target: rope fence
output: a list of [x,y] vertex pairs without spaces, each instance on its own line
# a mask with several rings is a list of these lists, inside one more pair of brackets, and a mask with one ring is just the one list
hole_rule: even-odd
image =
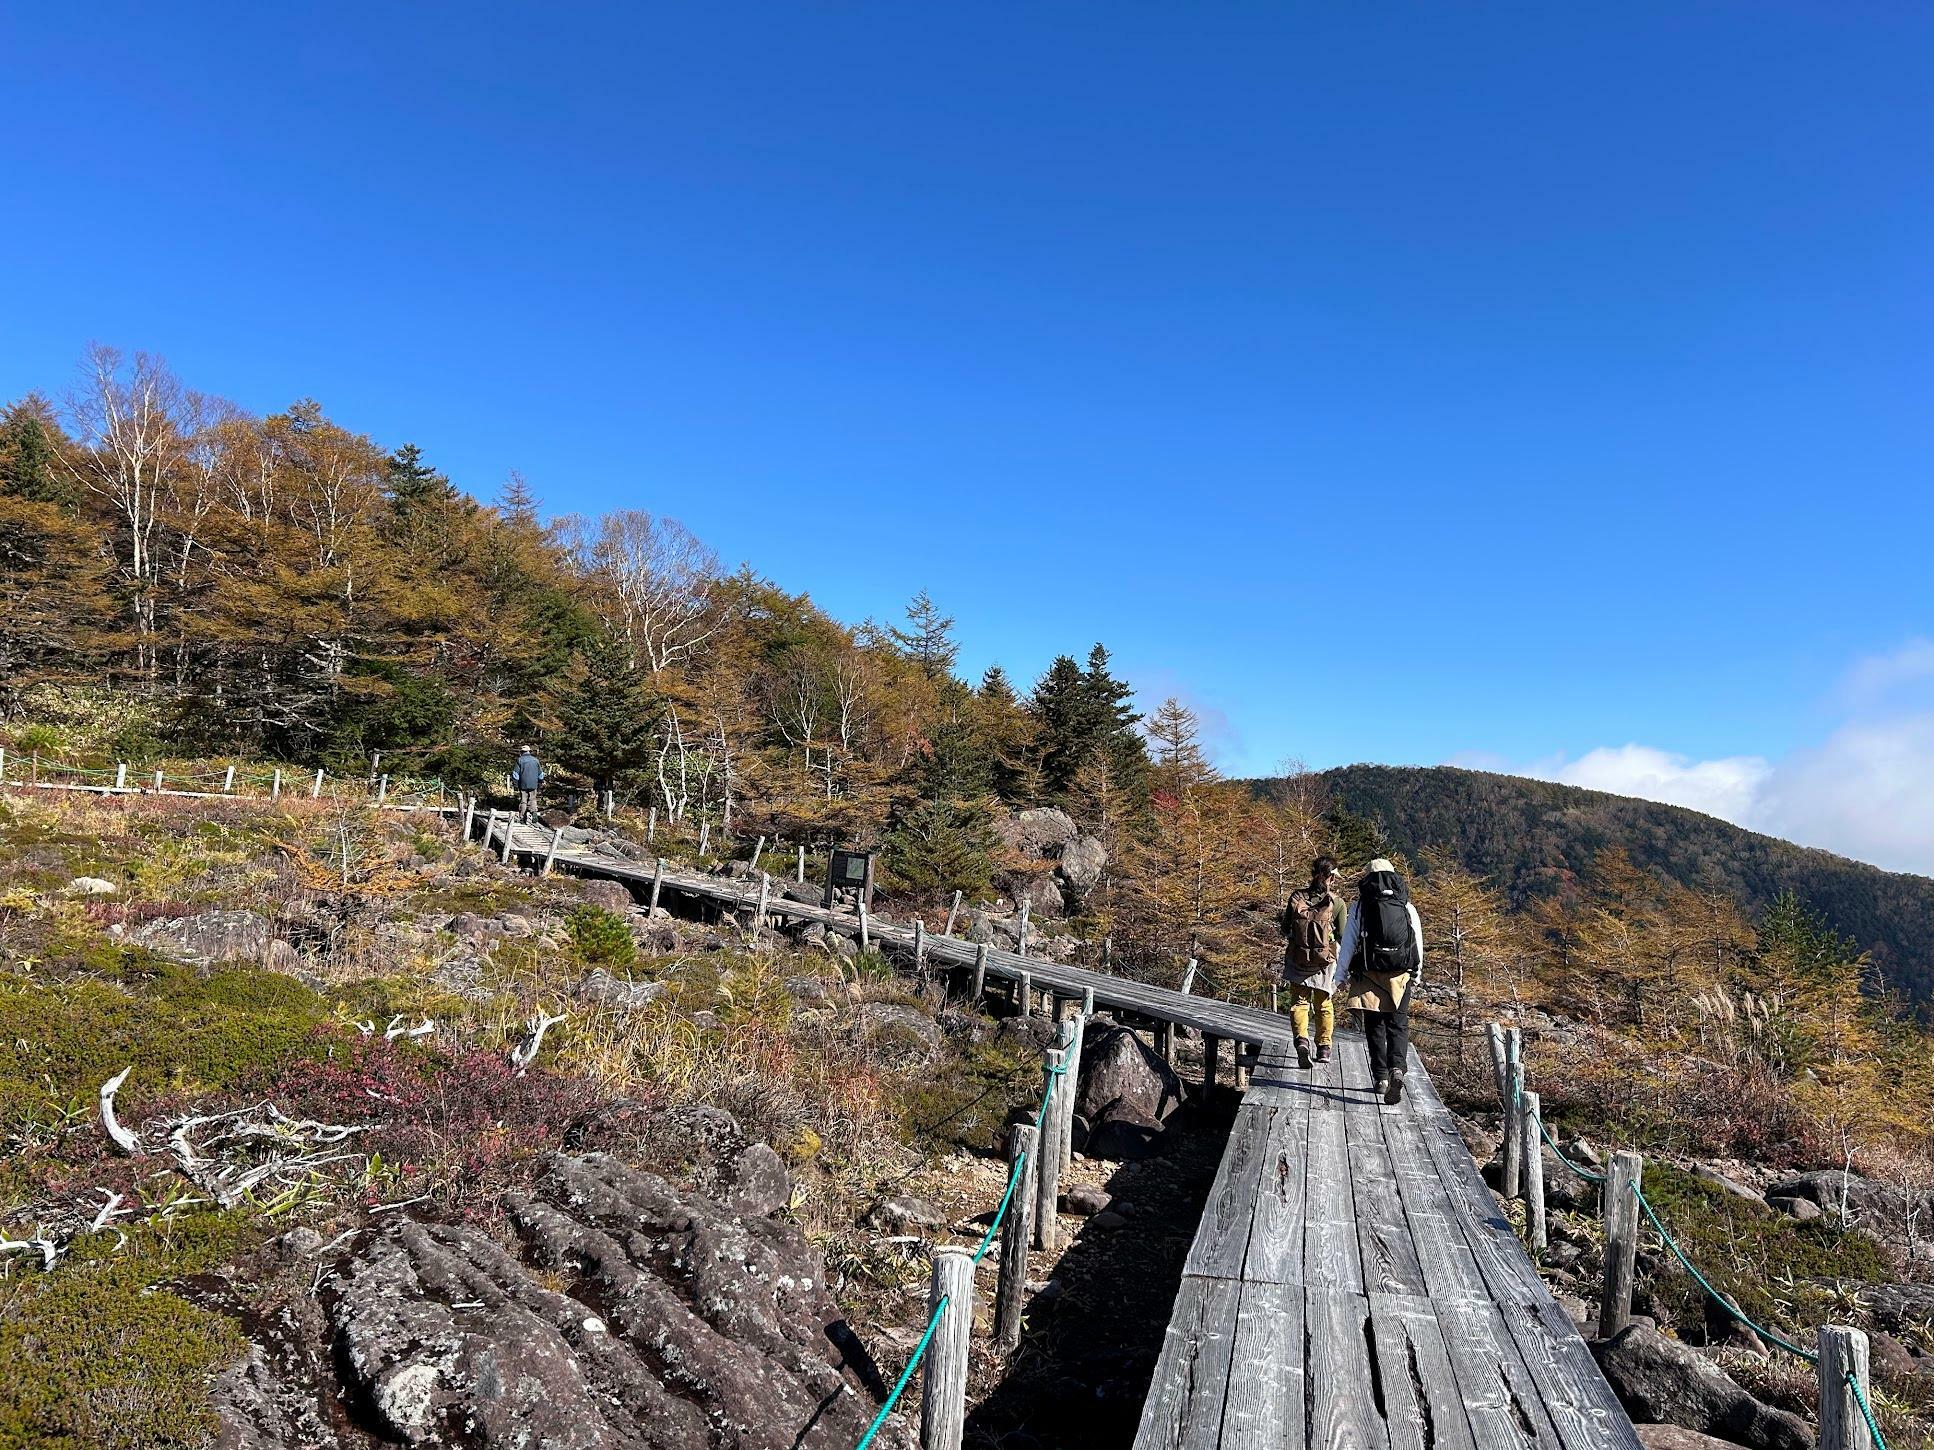
[[[1819,1331],[1820,1351],[1811,1351],[1754,1321],[1709,1281],[1669,1231],[1641,1185],[1642,1158],[1635,1152],[1614,1153],[1611,1172],[1597,1173],[1568,1157],[1544,1122],[1537,1093],[1526,1092],[1520,1029],[1493,1024],[1489,1030],[1493,1066],[1505,1119],[1503,1163],[1505,1196],[1520,1196],[1520,1188],[1535,1190],[1540,1201],[1532,1204],[1527,1190],[1527,1220],[1535,1247],[1542,1247],[1542,1173],[1524,1171],[1523,1156],[1536,1153],[1540,1137],[1560,1165],[1582,1180],[1602,1186],[1601,1204],[1607,1236],[1605,1281],[1599,1325],[1600,1337],[1608,1337],[1629,1322],[1637,1235],[1635,1218],[1621,1206],[1626,1202],[1641,1211],[1668,1250],[1704,1293],[1736,1323],[1817,1369],[1820,1389],[1820,1450],[1888,1450],[1868,1395],[1867,1335],[1856,1329],[1823,1325]],[[1842,1408],[1843,1395],[1858,1412],[1858,1420]]]
[[[0,787],[48,790],[75,790],[101,794],[258,798],[362,799],[397,809],[451,809],[452,788],[440,778],[393,780],[388,774],[342,775],[297,767],[245,770],[241,766],[184,768],[138,766],[123,762],[111,767],[93,767],[0,749]],[[455,792],[458,805],[465,797]]]

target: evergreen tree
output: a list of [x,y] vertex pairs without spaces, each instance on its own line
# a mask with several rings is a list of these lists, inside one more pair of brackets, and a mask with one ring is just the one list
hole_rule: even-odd
[[993,665],[985,672],[973,703],[979,739],[986,754],[990,784],[999,797],[1010,804],[1030,804],[1039,797],[1042,783],[1033,762],[1033,724],[1001,666]]
[[958,645],[952,635],[955,619],[941,614],[926,590],[922,588],[906,609],[907,629],[891,628],[888,633],[904,654],[932,681],[950,673],[958,653]]
[[983,801],[917,801],[897,816],[882,841],[883,863],[896,884],[912,892],[934,897],[959,889],[970,900],[985,898],[992,887],[995,840],[989,813]]
[[424,462],[422,450],[414,443],[407,443],[388,456],[385,482],[388,494],[398,512],[405,513],[421,506],[455,500],[456,491],[447,477]]
[[1036,724],[1036,746],[1044,794],[1050,799],[1063,800],[1094,746],[1094,723],[1088,689],[1078,665],[1070,656],[1057,656],[1032,692],[1031,708]]
[[1384,855],[1386,848],[1380,830],[1375,822],[1340,805],[1333,805],[1323,818],[1330,834],[1330,850],[1346,871],[1359,870],[1372,859]]
[[941,714],[928,735],[927,750],[915,758],[913,779],[920,798],[936,801],[955,801],[983,797],[992,787],[992,760],[975,723],[973,693],[963,684],[949,678],[942,686]]
[[72,477],[59,467],[55,440],[58,434],[51,406],[36,393],[0,412],[0,491],[27,502],[51,504],[64,509],[72,509],[80,503],[80,490]]
[[499,492],[496,507],[499,516],[507,523],[520,528],[535,529],[539,526],[540,501],[528,482],[520,472],[512,469]]
[[606,635],[585,646],[572,666],[558,702],[559,727],[555,748],[561,764],[591,778],[599,791],[615,788],[623,774],[643,768],[655,753],[658,699],[645,672],[634,664],[621,641]]

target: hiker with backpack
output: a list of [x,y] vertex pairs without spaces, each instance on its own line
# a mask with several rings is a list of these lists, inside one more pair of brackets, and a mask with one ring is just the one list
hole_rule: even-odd
[[530,744],[520,745],[520,753],[510,774],[510,784],[517,793],[519,802],[518,812],[520,821],[527,824],[537,820],[538,794],[544,780],[544,771],[541,763]]
[[1409,1008],[1423,968],[1422,925],[1406,884],[1389,859],[1372,859],[1359,883],[1358,901],[1350,907],[1339,950],[1339,971],[1349,974],[1344,1007],[1360,1010],[1376,1089],[1387,1105],[1401,1102],[1408,1057]]
[[1303,1069],[1329,1060],[1334,1027],[1334,992],[1340,940],[1347,924],[1347,906],[1334,888],[1340,874],[1336,861],[1327,855],[1313,861],[1309,885],[1292,892],[1280,923],[1288,940],[1282,977],[1289,990],[1292,1022],[1299,1064]]

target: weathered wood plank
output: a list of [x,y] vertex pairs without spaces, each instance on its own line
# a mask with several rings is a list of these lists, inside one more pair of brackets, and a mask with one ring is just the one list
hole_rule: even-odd
[[1305,1408],[1306,1403],[1304,1293],[1299,1284],[1251,1283],[1243,1285],[1238,1310],[1230,1383],[1223,1414],[1220,1450],[1302,1450],[1306,1443]]
[[1484,1301],[1432,1301],[1478,1450],[1550,1450],[1561,1442],[1496,1306]]
[[1239,1109],[1184,1268],[1184,1274],[1212,1277],[1241,1278],[1263,1173],[1262,1160],[1271,1128],[1283,1109],[1246,1104]]
[[1137,1450],[1214,1450],[1218,1443],[1235,1339],[1236,1312],[1242,1287],[1236,1280],[1184,1277],[1144,1406],[1135,1443]]
[[[1344,1114],[1350,1135],[1348,1158],[1364,1286],[1368,1291],[1423,1295],[1429,1291],[1405,1213],[1399,1187],[1375,1115]],[[1370,1141],[1359,1140],[1359,1123],[1368,1124]]]
[[1391,1450],[1476,1450],[1476,1443],[1434,1307],[1427,1298],[1373,1293],[1369,1296],[1372,1330]]
[[1528,1308],[1501,1307],[1499,1311],[1565,1450],[1640,1450],[1640,1443],[1628,1418],[1575,1326],[1555,1302],[1548,1299],[1542,1304]]
[[1358,1294],[1312,1287],[1305,1290],[1305,1323],[1309,1347],[1305,1373],[1314,1391],[1310,1402],[1309,1444],[1328,1450],[1389,1450],[1390,1442],[1377,1399],[1369,1352],[1368,1301]]
[[1259,1169],[1260,1181],[1245,1262],[1244,1277],[1251,1283],[1301,1284],[1304,1279],[1304,1213],[1310,1113],[1275,1109],[1275,1115],[1270,1127]]
[[1345,1289],[1360,1293],[1363,1286],[1343,1115],[1333,1112],[1310,1112],[1309,1141],[1305,1190],[1304,1282],[1310,1286]]

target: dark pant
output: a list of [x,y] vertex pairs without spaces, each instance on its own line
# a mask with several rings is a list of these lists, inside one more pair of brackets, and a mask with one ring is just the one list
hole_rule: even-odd
[[536,818],[538,807],[538,791],[533,789],[519,791],[519,815],[527,822]]
[[1362,1016],[1373,1078],[1381,1079],[1394,1070],[1400,1072],[1407,1070],[1408,1052],[1408,1034],[1411,993],[1407,991],[1398,1011],[1389,1013],[1364,1010]]

